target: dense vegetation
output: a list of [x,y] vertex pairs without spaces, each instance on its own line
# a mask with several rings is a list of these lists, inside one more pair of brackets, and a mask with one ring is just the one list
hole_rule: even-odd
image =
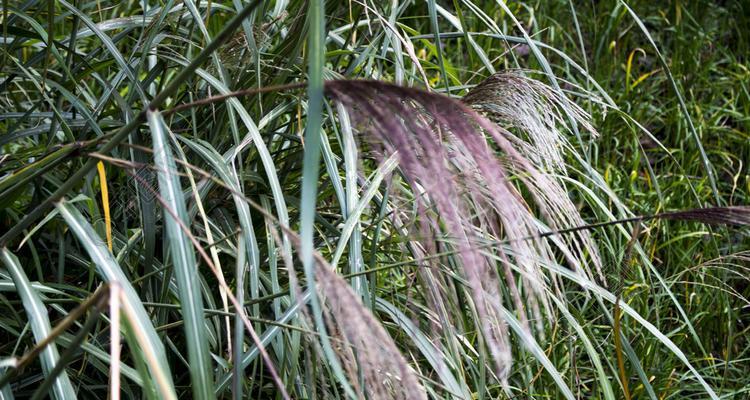
[[750,397],[750,254],[748,197],[750,193],[750,5],[744,1],[658,1],[476,0],[378,1],[356,0],[197,1],[3,0],[0,66],[0,398],[368,398],[741,399]]

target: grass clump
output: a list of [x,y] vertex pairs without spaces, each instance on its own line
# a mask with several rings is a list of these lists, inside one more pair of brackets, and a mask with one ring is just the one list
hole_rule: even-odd
[[742,1],[646,2],[604,1],[588,4],[565,1],[451,2],[281,1],[125,2],[2,2],[0,85],[0,243],[1,333],[0,388],[3,397],[106,398],[524,398],[601,399],[746,398],[748,387],[748,223],[750,101],[746,5]]

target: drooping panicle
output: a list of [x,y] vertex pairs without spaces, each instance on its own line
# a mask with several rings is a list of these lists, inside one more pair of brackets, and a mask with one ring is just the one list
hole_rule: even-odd
[[[551,228],[572,227],[581,220],[562,186],[542,171],[520,144],[522,140],[513,140],[511,133],[490,121],[465,104],[445,96],[375,81],[331,81],[326,84],[326,95],[345,106],[355,124],[361,141],[368,143],[381,157],[397,154],[402,175],[414,191],[416,200],[423,203],[416,218],[432,228],[420,230],[435,232],[434,237],[421,239],[441,242],[441,246],[425,245],[432,248],[449,246],[455,250],[462,275],[466,278],[485,342],[495,362],[496,372],[502,381],[508,374],[511,359],[508,329],[498,306],[505,303],[503,293],[509,293],[511,307],[519,317],[526,335],[542,332],[544,318],[552,312],[547,298],[549,277],[542,273],[541,263],[553,262],[553,247],[561,250],[572,267],[588,275],[587,256],[598,262],[597,251],[585,232],[568,240],[549,241],[539,238],[539,217]],[[486,237],[498,244],[487,251]],[[542,97],[534,100],[541,107]],[[500,282],[500,269],[505,282]],[[537,321],[533,328],[529,321]]]

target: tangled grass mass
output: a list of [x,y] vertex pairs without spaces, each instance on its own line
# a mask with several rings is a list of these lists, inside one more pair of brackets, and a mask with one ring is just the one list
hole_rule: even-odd
[[750,7],[744,1],[443,1],[293,0],[2,1],[0,19],[0,398],[219,399],[750,399],[750,201],[750,63]]

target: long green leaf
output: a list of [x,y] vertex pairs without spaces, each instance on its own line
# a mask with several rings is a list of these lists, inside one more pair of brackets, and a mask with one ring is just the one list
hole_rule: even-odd
[[620,0],[621,4],[624,6],[645,36],[655,52],[677,97],[680,109],[686,120],[691,136],[694,140],[699,151],[702,163],[706,172],[714,197],[717,206],[721,206],[722,202],[718,190],[715,176],[713,168],[702,143],[700,136],[696,130],[681,91],[679,88],[664,57],[661,53],[653,38],[643,22],[628,4],[624,0]]
[[95,231],[91,225],[72,204],[62,202],[57,204],[57,209],[95,264],[98,272],[104,280],[110,283],[119,285],[123,294],[122,308],[128,321],[127,328],[129,334],[135,341],[129,340],[130,347],[138,360],[147,367],[151,375],[151,380],[144,376],[144,390],[149,398],[177,399],[164,347],[137,293],[100,236]]
[[[209,347],[204,328],[204,314],[197,265],[192,243],[181,225],[189,226],[189,219],[176,165],[170,149],[166,126],[159,111],[148,112],[147,117],[153,140],[154,159],[159,185],[159,193],[163,201],[163,207],[168,207],[172,212],[164,211],[164,217],[168,246],[172,259],[180,300],[187,342],[193,397],[199,399],[215,399],[213,384],[211,379],[213,375]],[[172,213],[181,219],[182,223],[176,220]]]
[[[37,343],[44,341],[50,334],[52,329],[47,311],[38,292],[32,287],[31,283],[23,270],[17,257],[6,248],[1,248],[0,252],[3,262],[9,270],[29,319],[34,337]],[[69,377],[66,371],[62,371],[57,377],[53,385],[53,394],[56,399],[75,399],[76,395]],[[54,343],[48,343],[41,354],[41,361],[44,374],[48,375],[59,361],[60,357],[57,347]]]
[[309,27],[308,42],[309,57],[308,62],[308,94],[307,123],[304,136],[305,144],[303,164],[300,224],[301,247],[300,252],[308,287],[312,294],[310,300],[312,307],[316,328],[320,336],[322,347],[328,361],[333,369],[337,379],[342,385],[349,396],[356,398],[354,391],[349,384],[345,374],[332,348],[326,329],[321,306],[315,287],[316,265],[313,254],[314,250],[314,225],[317,202],[317,190],[320,164],[320,142],[324,96],[323,92],[323,73],[325,58],[325,0],[311,0],[308,6],[308,23]]

